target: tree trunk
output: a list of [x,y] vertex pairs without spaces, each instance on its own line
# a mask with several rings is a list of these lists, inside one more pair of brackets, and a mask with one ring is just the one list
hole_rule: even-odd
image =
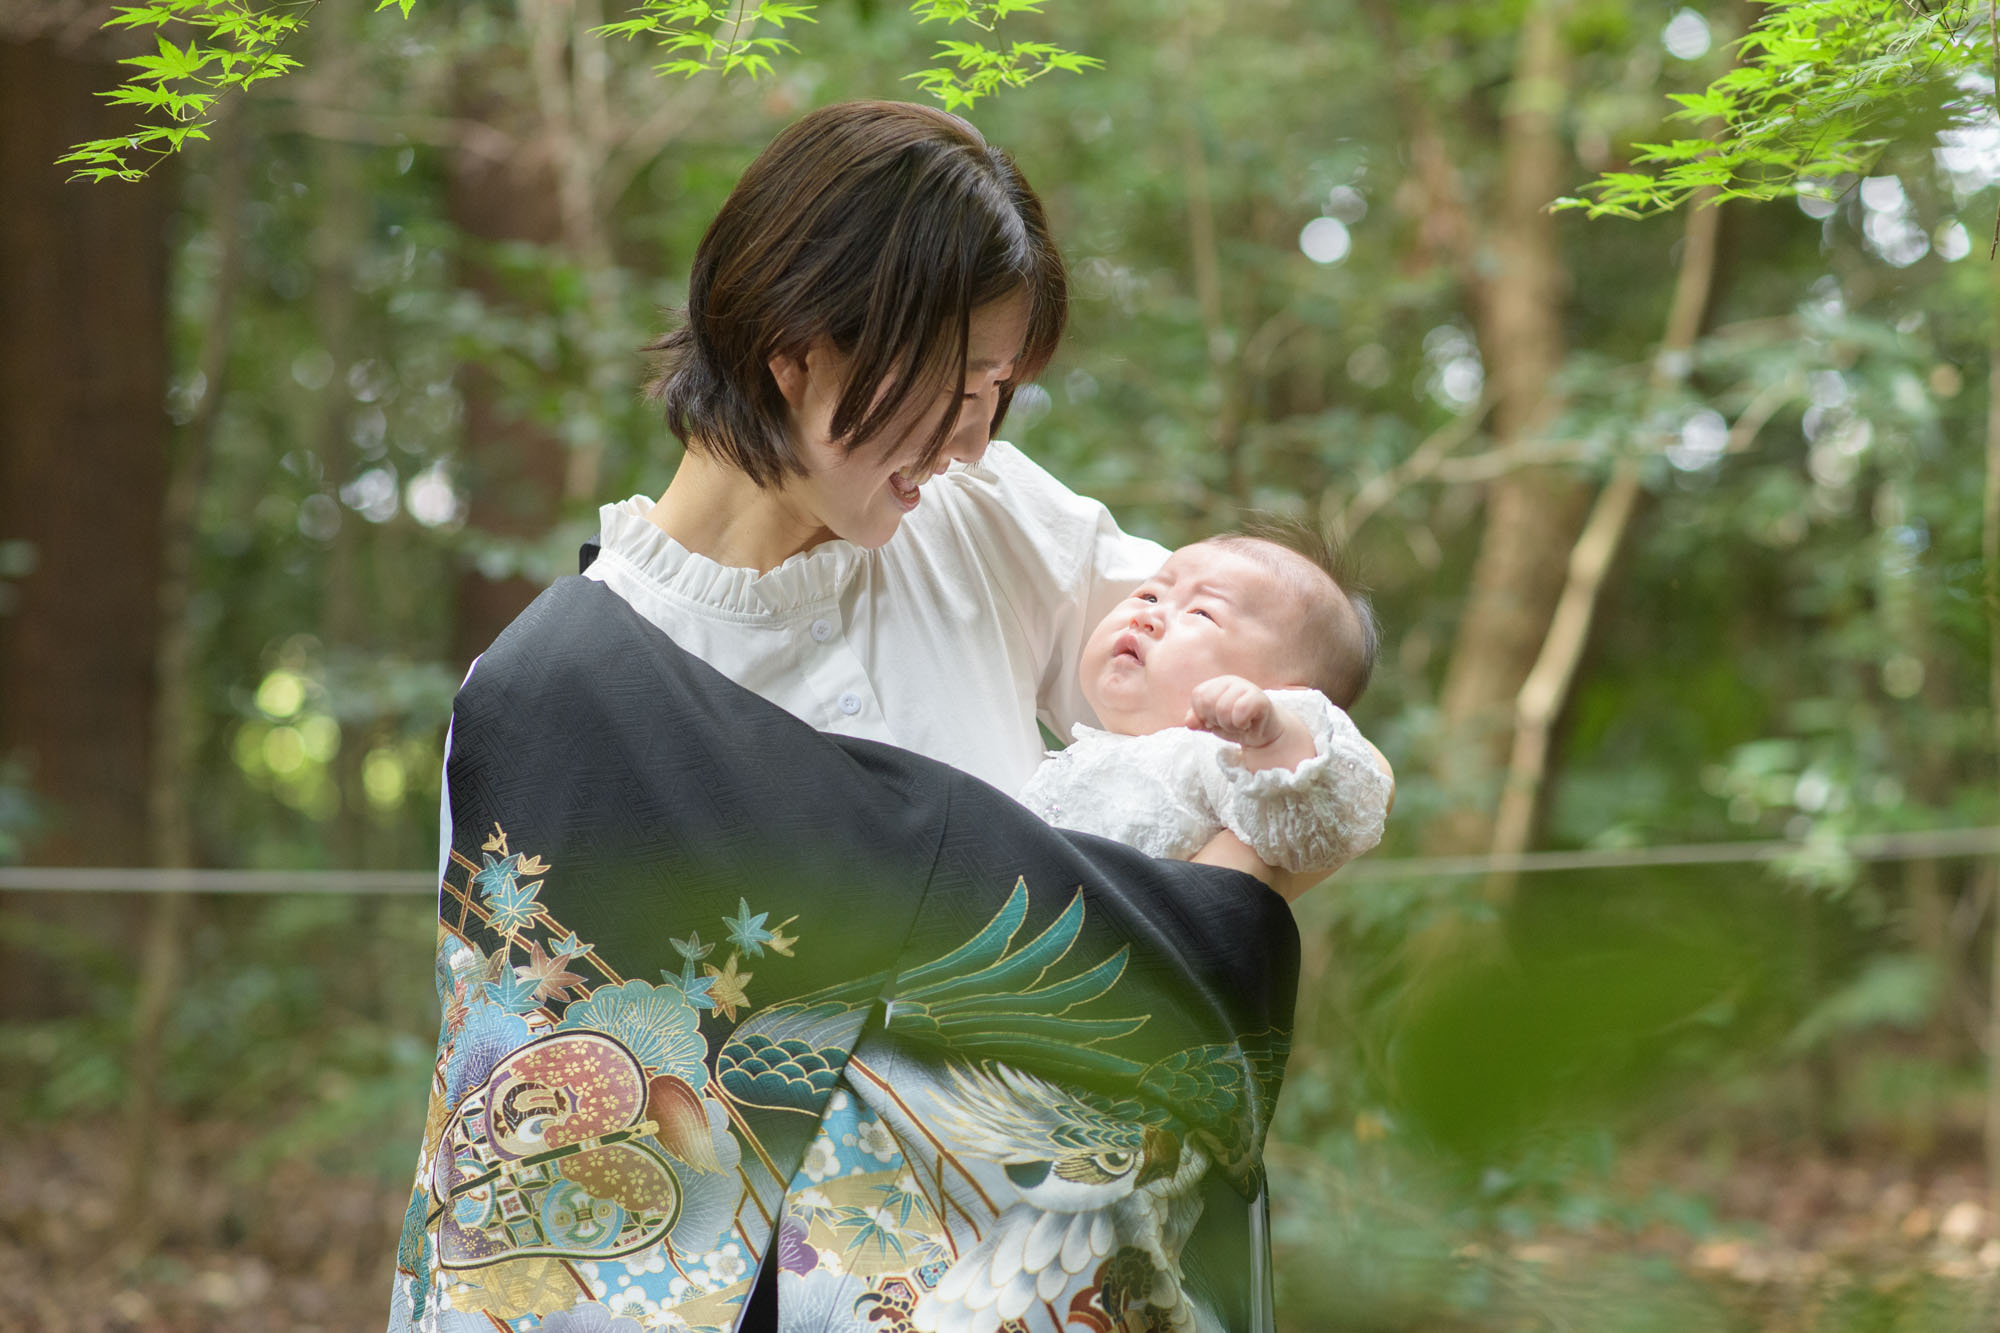
[[[200,503],[225,390],[235,295],[241,268],[240,226],[245,158],[239,106],[225,107],[212,134],[215,171],[211,217],[218,264],[196,369],[204,386],[197,410],[178,440],[162,505],[160,619],[155,682],[155,719],[149,804],[152,841],[150,863],[163,868],[189,868],[196,864],[195,800],[189,779],[197,762],[204,719],[199,715],[195,628],[189,613],[195,591]],[[165,1032],[182,974],[183,943],[196,905],[190,893],[157,894],[148,901],[128,1043],[126,1101],[125,1254],[148,1253],[161,1221],[151,1207],[152,1185],[159,1172],[161,1114],[159,1088]]]
[[[1491,850],[1496,858],[1511,858],[1526,852],[1541,812],[1554,724],[1567,699],[1589,638],[1598,600],[1641,495],[1639,459],[1636,452],[1619,460],[1595,502],[1567,562],[1566,577],[1545,639],[1516,699],[1511,758],[1495,816]],[[1692,349],[1707,312],[1714,276],[1721,213],[1712,191],[1704,190],[1691,203],[1674,294],[1666,328],[1655,356],[1651,390],[1655,398],[1679,387],[1692,363]],[[1511,895],[1511,872],[1504,872],[1489,886],[1496,897]]]
[[[468,498],[467,523],[472,530],[497,537],[527,539],[545,537],[560,516],[567,464],[562,443],[549,429],[511,414],[502,401],[502,388],[489,370],[468,364],[461,381],[466,406],[462,482]],[[501,161],[462,151],[453,162],[447,197],[450,216],[474,252],[481,243],[519,241],[551,245],[562,238],[561,192],[556,169],[539,136],[514,137],[515,152]],[[541,591],[540,583],[520,577],[491,578],[475,568],[466,570],[458,581],[452,647],[454,661],[463,668]],[[462,267],[462,281],[493,306],[504,305],[508,298],[497,275],[473,256]],[[499,110],[470,89],[460,95],[466,114],[483,120]]]
[[[1983,493],[1982,549],[1989,658],[1988,689],[1989,724],[1996,754],[2000,754],[2000,279],[1995,280],[1992,295],[1992,322],[1989,335],[1988,412]],[[1989,1207],[2000,1213],[2000,875],[1988,868],[1994,890],[1993,927],[1987,1043],[1988,1086],[1985,1145],[1989,1183]],[[1996,73],[2000,73],[2000,12],[1991,16],[1993,51]]]
[[[1490,845],[1493,828],[1492,784],[1509,754],[1514,702],[1539,653],[1566,576],[1569,555],[1590,503],[1590,490],[1579,478],[1553,467],[1519,470],[1491,485],[1484,533],[1441,697],[1446,750],[1439,758],[1441,777],[1462,792],[1469,781],[1477,792],[1441,821],[1431,836],[1436,851],[1479,851]],[[1476,316],[1496,446],[1504,448],[1534,436],[1557,407],[1550,388],[1565,355],[1561,307],[1565,283],[1554,220],[1544,206],[1562,190],[1568,158],[1560,138],[1559,115],[1568,90],[1569,66],[1561,28],[1567,0],[1536,0],[1525,19],[1505,116],[1498,202],[1490,242],[1489,273],[1476,294]]]
[[[123,76],[109,56],[36,39],[0,42],[0,174],[11,192],[0,214],[0,541],[25,543],[35,568],[9,588],[9,606],[0,618],[0,755],[17,756],[48,819],[28,844],[28,858],[39,863],[132,865],[148,855],[148,786],[161,571],[161,497],[167,480],[167,225],[172,199],[169,165],[141,183],[71,184],[53,160],[76,141],[116,134],[132,115],[97,96]],[[16,1016],[61,1008],[60,982],[28,959],[0,958],[0,1008]],[[76,910],[71,904],[10,896],[6,912],[59,915]],[[81,915],[102,929],[103,905],[92,903]]]

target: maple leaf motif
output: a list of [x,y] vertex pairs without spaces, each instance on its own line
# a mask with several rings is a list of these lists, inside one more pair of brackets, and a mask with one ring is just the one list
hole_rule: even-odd
[[693,976],[693,962],[688,962],[680,974],[662,969],[660,974],[665,984],[680,991],[685,999],[693,1006],[700,1009],[712,1010],[716,1009],[716,1001],[709,993],[714,983],[714,976],[705,976],[698,979]]
[[717,1008],[732,1022],[736,1020],[738,1008],[748,1008],[750,1004],[745,987],[755,974],[738,971],[739,956],[733,951],[723,969],[706,963],[703,968],[712,982],[710,994]]
[[589,953],[594,946],[580,941],[574,931],[570,931],[560,939],[551,939],[548,946],[551,954],[559,954],[567,958]]
[[510,939],[519,931],[528,925],[541,910],[536,898],[543,882],[538,880],[523,886],[510,877],[487,890],[486,901],[490,913],[487,924],[497,933]]
[[502,950],[480,957],[477,969],[469,975],[467,982],[459,987],[459,995],[462,1000],[481,990],[487,985],[503,978],[507,974],[506,950]]
[[524,982],[531,981],[535,983],[533,999],[559,998],[567,988],[582,984],[587,980],[584,976],[565,970],[569,955],[560,953],[552,957],[544,951],[539,943],[531,940],[528,945],[530,962],[514,967],[515,977]]
[[520,874],[537,876],[546,874],[551,867],[536,854],[523,858],[519,863]]
[[703,944],[698,931],[694,931],[687,940],[670,940],[673,948],[686,960],[690,963],[701,960],[709,955],[715,946],[711,944]]
[[510,854],[498,859],[489,854],[482,856],[483,866],[473,874],[471,884],[483,894],[490,896],[498,886],[510,887],[518,877],[519,858]]
[[484,989],[488,999],[510,1013],[523,1015],[535,1007],[535,989],[524,977],[505,977],[487,983]]
[[786,957],[793,957],[793,947],[797,942],[798,937],[783,935],[782,930],[798,918],[794,915],[770,930],[766,944],[773,952]]
[[482,845],[482,850],[488,852],[496,852],[503,857],[509,855],[507,837],[502,826],[496,822],[493,835],[488,838]]
[[727,917],[723,919],[733,945],[752,957],[760,956],[763,951],[763,945],[772,939],[773,933],[763,927],[769,912],[752,915],[745,899],[739,897],[739,913],[733,918]]

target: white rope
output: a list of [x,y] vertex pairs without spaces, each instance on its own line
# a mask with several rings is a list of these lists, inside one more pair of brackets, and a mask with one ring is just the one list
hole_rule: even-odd
[[[1514,858],[1467,856],[1361,860],[1343,869],[1337,877],[1342,884],[1482,875],[1502,871],[1524,873],[1679,866],[1767,863],[1802,854],[1840,856],[1862,861],[1889,861],[2000,855],[2000,827],[1855,836],[1842,842],[1768,841],[1673,845],[1655,847],[1530,853]],[[63,867],[0,867],[0,892],[76,892],[256,894],[353,894],[436,895],[437,881],[424,871],[270,871]]]
[[1356,861],[1338,873],[1339,880],[1346,883],[1421,878],[1476,876],[1496,872],[1518,873],[1673,866],[1766,863],[1800,855],[1842,856],[1861,861],[1919,860],[2000,854],[2000,827],[1854,836],[1843,841],[1805,842],[1791,840],[1674,845],[1645,848],[1540,852],[1505,858],[1481,855]]
[[252,894],[437,894],[437,882],[430,873],[418,871],[246,871],[240,870],[65,867],[0,867],[0,891]]

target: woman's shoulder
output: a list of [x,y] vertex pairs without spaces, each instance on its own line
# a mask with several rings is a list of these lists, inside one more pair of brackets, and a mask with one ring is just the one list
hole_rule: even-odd
[[928,485],[924,502],[904,523],[922,546],[950,542],[984,564],[1032,568],[1067,576],[1089,560],[1093,536],[1109,518],[1101,503],[1079,495],[1011,443],[995,439],[977,463],[955,465]]
[[992,440],[978,462],[955,464],[935,481],[952,501],[971,504],[1004,501],[1008,509],[1032,518],[1044,513],[1067,513],[1082,510],[1096,511],[1102,506],[1074,492],[1010,441]]

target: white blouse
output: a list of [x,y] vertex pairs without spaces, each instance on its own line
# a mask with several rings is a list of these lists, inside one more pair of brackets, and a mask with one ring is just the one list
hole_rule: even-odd
[[1076,724],[1096,721],[1078,687],[1077,668],[1082,642],[1099,619],[1166,560],[1165,547],[1121,532],[1103,505],[1073,493],[1010,444],[995,440],[977,465],[956,465],[924,486],[920,503],[885,546],[868,551],[836,538],[764,572],[724,565],[689,551],[648,520],[652,499],[641,495],[600,510],[602,552],[587,570],[680,645],[737,682],[823,731],[880,740],[951,764],[1015,795],[1044,755],[1037,720],[1066,741]]
[[1074,744],[1050,755],[1021,794],[1022,803],[1050,824],[1123,841],[1153,856],[1188,859],[1225,827],[1237,835],[1267,864],[1292,872],[1328,873],[1379,844],[1393,783],[1375,764],[1374,751],[1344,711],[1314,689],[1270,690],[1272,701],[1306,723],[1316,751],[1293,769],[1246,770],[1238,762],[1240,747],[1210,733],[1177,726],[1133,737],[1080,726]]

